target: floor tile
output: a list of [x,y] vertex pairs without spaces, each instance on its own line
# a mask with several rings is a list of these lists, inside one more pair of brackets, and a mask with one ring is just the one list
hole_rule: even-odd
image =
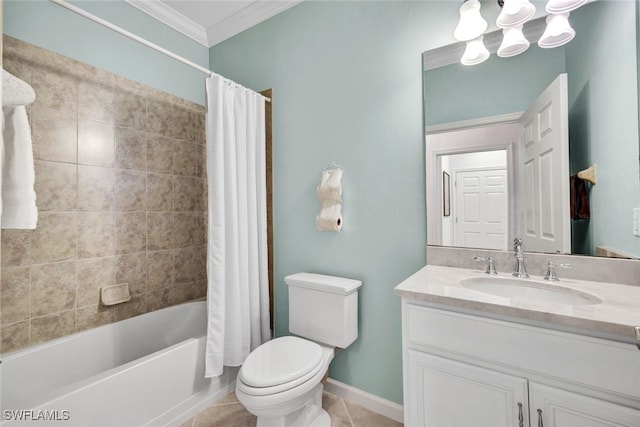
[[[371,411],[363,407],[346,401],[332,394],[325,392],[323,396],[323,408],[330,414],[332,421],[332,427],[402,427],[403,424]],[[249,413],[239,402],[233,391],[218,402],[201,412],[193,418],[180,425],[180,427],[254,427],[256,423],[256,417]]]

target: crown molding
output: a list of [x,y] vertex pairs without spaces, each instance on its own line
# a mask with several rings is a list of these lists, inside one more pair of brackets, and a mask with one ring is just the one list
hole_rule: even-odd
[[154,18],[195,41],[200,44],[206,47],[210,47],[207,37],[207,32],[204,28],[178,12],[161,1],[129,0],[125,0],[125,2]]
[[207,37],[209,46],[213,46],[274,16],[302,2],[304,0],[287,0],[283,1],[253,1],[250,6],[244,8],[226,18],[214,26],[207,29]]

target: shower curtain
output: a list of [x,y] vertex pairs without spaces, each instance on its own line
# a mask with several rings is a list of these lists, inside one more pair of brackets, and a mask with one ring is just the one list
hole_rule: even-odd
[[206,121],[206,146],[208,185],[208,234],[207,267],[208,284],[207,295],[208,318],[205,363],[205,377],[216,377],[223,373],[223,366],[240,366],[252,350],[270,338],[268,296],[266,209],[265,122],[265,98],[220,76],[213,74],[206,81],[207,112]]

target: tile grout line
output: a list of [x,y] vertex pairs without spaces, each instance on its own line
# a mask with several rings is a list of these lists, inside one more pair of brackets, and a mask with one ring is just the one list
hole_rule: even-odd
[[355,425],[352,419],[348,409],[346,403],[344,399],[340,398],[340,400],[347,415],[347,417],[351,425],[351,427],[355,427]]

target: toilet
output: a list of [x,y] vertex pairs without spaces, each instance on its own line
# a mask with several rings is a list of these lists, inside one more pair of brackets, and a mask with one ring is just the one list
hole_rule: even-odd
[[309,273],[297,273],[284,277],[289,291],[289,330],[294,336],[285,336],[268,341],[257,348],[249,355],[240,369],[236,381],[236,396],[249,412],[257,416],[257,427],[331,427],[331,419],[322,406],[323,379],[333,358],[336,348],[346,348],[358,338],[358,290],[362,285],[361,281],[339,277]]

